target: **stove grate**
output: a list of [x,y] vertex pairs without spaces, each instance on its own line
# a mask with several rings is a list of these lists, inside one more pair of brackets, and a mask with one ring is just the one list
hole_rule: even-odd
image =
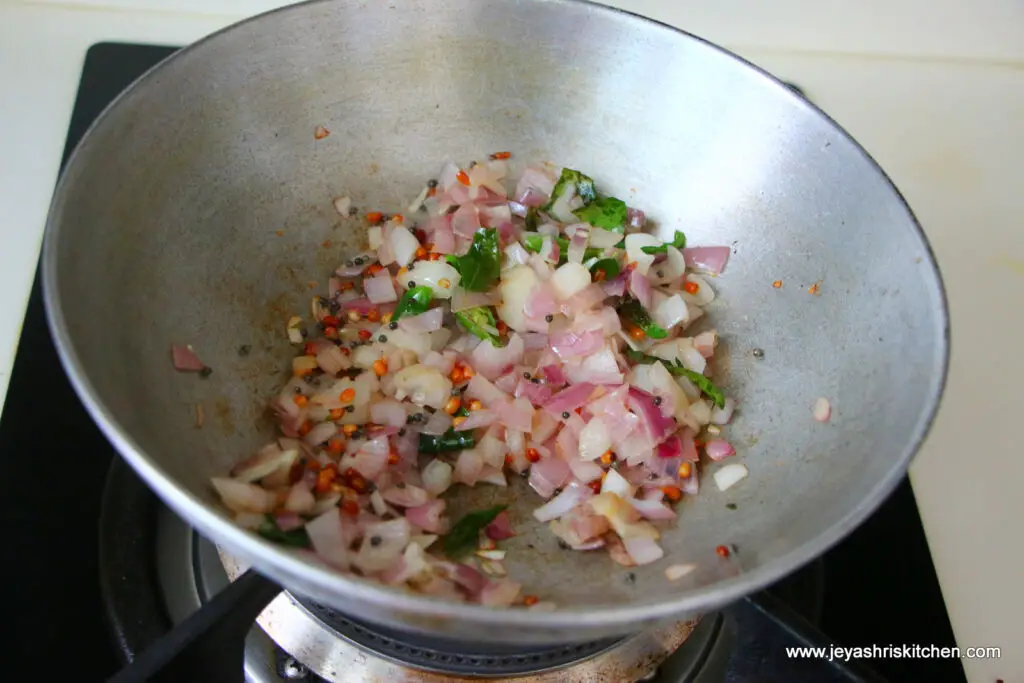
[[319,603],[304,600],[299,603],[341,637],[364,649],[393,662],[420,670],[465,676],[502,677],[529,675],[557,669],[584,661],[619,644],[622,640],[614,638],[564,645],[515,646],[484,643],[473,644],[422,634],[407,633],[353,619]]

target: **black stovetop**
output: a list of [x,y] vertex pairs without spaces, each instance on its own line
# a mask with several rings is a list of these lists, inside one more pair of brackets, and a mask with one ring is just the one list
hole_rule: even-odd
[[[0,425],[0,513],[11,552],[3,566],[1,599],[7,624],[0,641],[0,652],[8,669],[2,679],[102,681],[121,665],[105,617],[100,591],[98,523],[102,487],[114,453],[82,407],[64,375],[46,324],[38,276],[33,286]],[[830,639],[842,645],[931,644],[948,647],[955,644],[909,483],[905,480],[875,515],[823,558],[825,592],[818,626]],[[69,128],[63,162],[97,114],[125,87],[175,48],[139,45],[99,44],[89,50]],[[966,681],[959,661],[889,659],[863,662],[891,681]],[[756,663],[771,660],[769,642],[744,642],[742,633],[738,642],[750,651],[748,672],[758,671]],[[763,672],[730,678],[734,681],[812,680],[794,677],[782,678]]]

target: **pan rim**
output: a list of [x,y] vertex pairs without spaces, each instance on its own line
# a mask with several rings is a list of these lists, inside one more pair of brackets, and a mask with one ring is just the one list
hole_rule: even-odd
[[60,175],[48,211],[42,249],[43,296],[47,318],[61,363],[86,410],[118,453],[168,505],[209,537],[244,558],[260,558],[256,568],[289,589],[292,584],[313,588],[336,599],[352,598],[382,608],[439,620],[454,620],[527,629],[602,629],[626,633],[631,625],[710,612],[773,583],[827,551],[868,518],[898,485],[934,425],[949,376],[951,337],[949,306],[946,290],[932,245],[908,202],[884,169],[846,130],[813,103],[792,92],[780,79],[728,50],[663,22],[589,0],[526,0],[567,6],[580,5],[595,11],[611,13],[698,44],[736,62],[764,78],[800,105],[822,117],[885,181],[906,212],[924,250],[924,260],[930,268],[940,303],[937,322],[942,329],[936,352],[941,355],[939,375],[933,381],[929,397],[905,445],[893,460],[888,471],[861,502],[825,531],[775,559],[731,577],[669,597],[653,591],[650,598],[621,605],[564,608],[551,612],[491,608],[412,594],[315,564],[243,529],[171,477],[139,447],[108,408],[84,370],[69,333],[62,306],[57,268],[57,247],[69,177],[91,137],[111,119],[111,112],[135,95],[167,65],[226,34],[279,13],[299,12],[308,6],[328,4],[336,0],[309,0],[252,16],[214,32],[172,54],[150,69],[112,100],[85,132]]

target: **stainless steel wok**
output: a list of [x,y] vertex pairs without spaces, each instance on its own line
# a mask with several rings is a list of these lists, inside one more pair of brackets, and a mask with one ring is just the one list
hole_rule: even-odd
[[[86,135],[61,178],[49,215],[43,260],[47,309],[63,362],[87,408],[120,453],[165,501],[204,534],[292,591],[369,620],[464,638],[507,641],[570,640],[634,631],[653,622],[708,612],[774,581],[826,550],[865,519],[896,485],[928,430],[944,384],[948,351],[948,320],[940,277],[924,236],[901,196],[873,160],[823,113],[760,70],[695,37],[622,12],[567,0],[422,0],[407,3],[343,0],[300,4],[235,25],[169,58],[116,100]],[[558,603],[558,611],[495,610],[413,596],[323,568],[233,525],[207,484],[273,433],[265,402],[284,380],[292,351],[284,332],[288,314],[308,311],[311,281],[322,291],[329,272],[364,242],[360,220],[339,217],[331,199],[347,194],[360,209],[401,210],[447,159],[464,162],[498,150],[512,150],[516,164],[544,160],[589,171],[601,188],[647,210],[664,236],[682,228],[694,244],[729,244],[735,250],[710,315],[725,341],[716,375],[743,404],[728,432],[751,476],[726,494],[715,489],[705,465],[703,492],[681,505],[679,525],[665,534],[666,560],[634,570],[634,583],[605,554],[562,552],[546,529],[528,522],[538,499],[526,490],[474,492],[474,501],[517,498],[511,515],[521,534],[508,544],[510,572],[533,593]],[[192,344],[214,372],[207,380],[174,372],[169,356],[170,343]],[[812,420],[811,406],[820,395],[832,401],[833,419],[825,425]],[[664,578],[666,565],[694,561],[700,568],[677,583]],[[204,405],[206,425],[194,428],[196,403]],[[714,554],[721,543],[738,549],[726,560]],[[314,140],[317,125],[331,133]]]

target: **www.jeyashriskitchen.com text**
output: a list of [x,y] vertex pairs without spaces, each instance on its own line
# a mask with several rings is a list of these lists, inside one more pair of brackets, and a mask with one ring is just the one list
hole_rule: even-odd
[[826,647],[786,647],[786,656],[790,658],[814,658],[848,662],[854,659],[974,659],[999,658],[1001,654],[1000,647],[941,647],[934,645],[905,644],[901,645],[876,645],[857,647],[849,647],[834,645]]

